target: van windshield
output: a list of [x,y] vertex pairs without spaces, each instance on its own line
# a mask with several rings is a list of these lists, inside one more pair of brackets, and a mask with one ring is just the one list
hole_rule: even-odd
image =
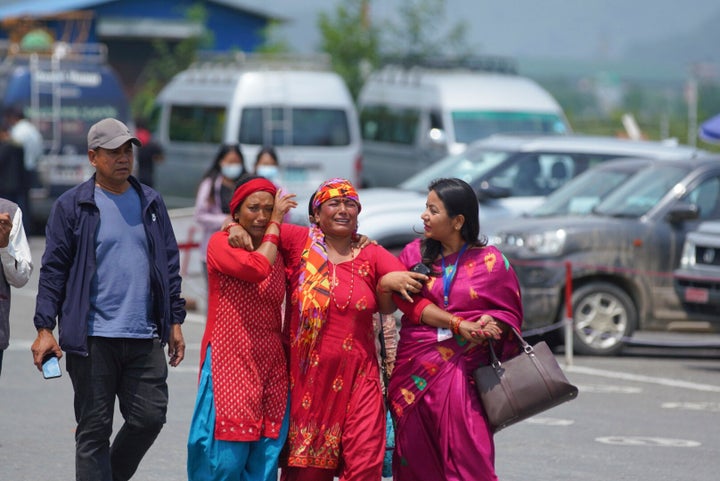
[[345,111],[341,109],[297,108],[286,108],[276,107],[270,108],[251,107],[242,109],[239,137],[240,144],[284,146],[346,146],[350,144],[350,134],[347,116]]
[[461,143],[466,143],[498,133],[550,133],[563,134],[568,132],[567,125],[559,115],[552,113],[471,111],[453,111],[451,115],[452,119],[456,142]]

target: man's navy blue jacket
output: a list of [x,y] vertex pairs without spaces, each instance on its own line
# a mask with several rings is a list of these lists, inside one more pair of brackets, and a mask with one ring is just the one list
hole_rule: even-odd
[[[53,205],[46,228],[46,245],[41,265],[34,323],[36,328],[54,329],[57,320],[59,327],[59,345],[66,352],[87,356],[87,322],[90,298],[90,284],[96,269],[95,238],[100,219],[100,214],[94,199],[95,175],[91,179],[63,193]],[[132,187],[139,193],[142,207],[142,216],[149,248],[153,315],[162,344],[168,343],[170,324],[181,324],[185,317],[185,301],[181,296],[181,278],[179,274],[179,251],[166,206],[159,193],[141,184],[132,175],[129,179]]]

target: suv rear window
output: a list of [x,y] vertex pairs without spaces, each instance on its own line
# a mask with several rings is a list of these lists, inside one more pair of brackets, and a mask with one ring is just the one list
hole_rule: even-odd
[[293,108],[274,107],[270,108],[252,107],[243,109],[241,116],[239,139],[241,144],[284,146],[346,146],[350,144],[350,134],[346,112],[341,109]]

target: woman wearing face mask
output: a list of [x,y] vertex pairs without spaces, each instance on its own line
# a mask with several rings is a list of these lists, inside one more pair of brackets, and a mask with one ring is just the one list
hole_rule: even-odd
[[254,174],[264,177],[272,182],[277,186],[279,186],[279,163],[276,152],[273,147],[265,146],[257,153],[254,169],[255,169]]
[[210,167],[204,175],[199,185],[196,198],[194,218],[203,230],[200,248],[204,272],[207,273],[206,262],[206,254],[208,242],[211,235],[219,230],[230,213],[229,205],[238,180],[243,174],[247,173],[244,163],[244,158],[238,144],[223,144],[219,149]]
[[[265,178],[272,182],[278,189],[282,189],[284,187],[281,183],[278,156],[274,148],[270,146],[265,146],[257,153],[256,160],[254,167],[254,174]],[[288,212],[283,219],[284,222],[291,222],[291,217]]]

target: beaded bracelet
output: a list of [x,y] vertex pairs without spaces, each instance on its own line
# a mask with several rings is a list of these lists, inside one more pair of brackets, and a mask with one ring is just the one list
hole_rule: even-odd
[[265,234],[262,238],[262,242],[269,242],[277,246],[279,241],[279,236],[275,234]]
[[231,222],[227,224],[223,229],[224,232],[228,232],[230,228],[234,227],[235,226],[239,226],[240,224],[236,222]]

